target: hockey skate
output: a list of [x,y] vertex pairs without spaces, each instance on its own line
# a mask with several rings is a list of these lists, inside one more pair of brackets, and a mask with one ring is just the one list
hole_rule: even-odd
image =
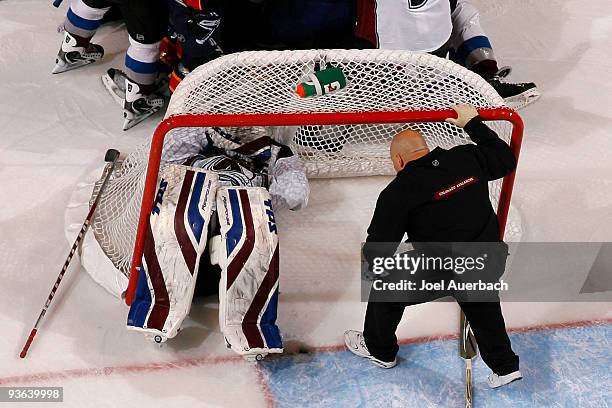
[[523,378],[521,372],[517,370],[517,371],[511,373],[503,376],[500,376],[492,372],[488,377],[488,383],[491,388],[497,388],[506,385]]
[[164,104],[164,98],[158,94],[154,92],[148,95],[143,94],[139,85],[126,78],[125,86],[126,88],[125,98],[123,103],[124,119],[123,130],[127,130],[141,122],[161,109]]
[[77,46],[77,39],[72,35],[66,31],[64,33],[64,40],[56,59],[56,64],[52,71],[52,74],[57,74],[81,67],[98,61],[104,56],[104,50],[102,46],[96,44],[90,43],[85,47],[81,47]]
[[[115,102],[122,107],[125,99],[125,93],[127,76],[121,69],[109,68],[105,74],[101,77],[103,84]],[[161,96],[165,97],[169,97],[168,84],[168,76],[164,73],[160,73],[157,82],[157,87],[155,92]]]
[[535,83],[531,82],[527,83],[510,83],[505,81],[505,79],[512,71],[510,67],[503,67],[494,75],[486,80],[497,92],[504,100],[507,106],[515,110],[519,110],[536,101],[541,95]]
[[365,341],[363,337],[363,333],[358,331],[352,330],[347,330],[344,334],[344,338],[345,344],[349,351],[358,356],[369,359],[373,364],[377,366],[382,368],[389,369],[395,367],[397,363],[397,358],[390,362],[385,362],[376,358],[370,354],[365,344]]

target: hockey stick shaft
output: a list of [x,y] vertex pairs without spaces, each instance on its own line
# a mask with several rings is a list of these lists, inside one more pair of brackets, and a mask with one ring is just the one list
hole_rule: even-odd
[[474,336],[470,327],[470,325],[465,315],[462,310],[460,317],[460,340],[459,349],[460,357],[464,359],[466,363],[465,404],[465,408],[472,408],[473,404],[472,379],[472,360],[478,355],[478,347]]
[[111,149],[106,152],[105,160],[107,163],[104,169],[103,177],[103,181],[93,203],[90,208],[83,224],[74,242],[62,268],[35,323],[20,354],[20,358],[25,358],[30,347],[38,331],[40,324],[48,310],[51,303],[76,251],[89,227],[100,199],[107,184],[113,172],[115,166],[119,157],[119,151]]
[[53,6],[57,8],[62,4],[63,0],[54,0],[52,4],[53,4]]
[[473,408],[473,403],[472,380],[472,359],[467,359],[466,362],[466,382],[465,399],[466,397],[465,406],[467,408]]

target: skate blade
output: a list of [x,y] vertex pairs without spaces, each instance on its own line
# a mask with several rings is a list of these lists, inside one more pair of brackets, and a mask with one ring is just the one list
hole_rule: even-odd
[[263,360],[267,354],[268,353],[260,353],[258,354],[251,354],[243,355],[244,360],[248,362],[259,362]]
[[125,96],[125,92],[120,88],[117,85],[111,77],[106,73],[101,77],[103,84],[115,102],[121,107],[123,107],[124,100]]
[[95,61],[88,60],[84,60],[69,64],[66,63],[57,59],[56,60],[56,64],[51,73],[56,74],[65,72],[79,68],[90,64],[94,62]]
[[504,99],[505,104],[509,107],[517,111],[524,108],[529,105],[537,101],[541,96],[540,92],[537,88],[533,88],[519,95]]
[[158,112],[161,108],[157,108],[132,119],[127,119],[127,118],[124,120],[123,129],[125,131],[130,129],[143,121],[154,114]]

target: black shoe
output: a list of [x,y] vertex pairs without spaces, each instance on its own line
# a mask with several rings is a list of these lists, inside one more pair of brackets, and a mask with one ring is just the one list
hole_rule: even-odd
[[520,109],[536,101],[541,95],[535,83],[531,82],[525,83],[510,83],[503,80],[509,73],[509,71],[502,68],[499,72],[487,81],[497,92],[504,100],[507,106],[516,110]]

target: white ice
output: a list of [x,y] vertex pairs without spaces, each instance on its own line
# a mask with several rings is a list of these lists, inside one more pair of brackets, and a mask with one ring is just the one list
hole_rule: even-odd
[[[75,261],[26,360],[17,356],[70,248],[64,236],[64,216],[70,196],[79,182],[100,164],[107,147],[128,151],[151,135],[159,116],[127,132],[121,132],[121,112],[103,88],[99,76],[109,67],[121,67],[128,37],[122,27],[104,27],[96,37],[108,53],[100,64],[56,76],[49,74],[62,37],[55,32],[65,10],[55,11],[47,0],[0,0],[0,186],[3,192],[0,207],[0,278],[0,385],[60,385],[65,387],[65,407],[101,406],[270,406],[256,365],[240,362],[223,346],[214,301],[197,303],[183,333],[161,348],[124,329],[127,309],[97,286]],[[500,64],[514,66],[513,81],[536,81],[544,96],[522,112],[527,128],[512,202],[522,218],[523,241],[612,241],[612,58],[609,46],[612,35],[612,3],[608,0],[513,0],[478,0],[483,24],[493,42]],[[376,196],[389,179],[380,177],[354,180],[313,181],[310,207],[303,212],[278,214],[282,251],[282,269],[279,323],[290,352],[299,345],[324,346],[340,344],[344,328],[361,328],[365,305],[359,302],[359,280],[345,267],[353,258],[368,224]],[[503,305],[509,328],[611,318],[610,303],[520,303]],[[430,304],[408,310],[398,333],[400,339],[456,333],[459,310],[452,304]]]

